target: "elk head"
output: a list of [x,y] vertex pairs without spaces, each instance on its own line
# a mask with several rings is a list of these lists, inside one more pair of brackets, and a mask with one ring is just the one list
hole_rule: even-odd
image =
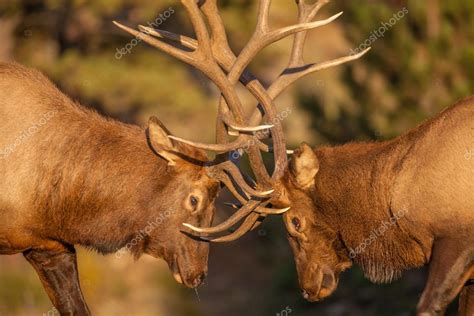
[[[157,48],[202,71],[222,92],[217,120],[217,144],[194,143],[172,136],[156,118],[150,118],[148,129],[149,143],[154,152],[168,162],[168,168],[173,175],[168,185],[170,198],[160,202],[160,208],[164,210],[176,208],[176,203],[182,211],[170,214],[174,217],[172,222],[184,223],[182,234],[176,235],[176,227],[167,227],[165,232],[152,232],[144,247],[144,252],[166,259],[177,281],[194,288],[200,284],[207,269],[208,243],[198,243],[196,239],[218,242],[235,240],[258,224],[258,219],[268,214],[277,214],[287,211],[266,208],[271,192],[270,177],[266,172],[259,149],[269,151],[270,147],[262,142],[257,132],[273,128],[275,156],[279,162],[278,173],[282,173],[286,164],[286,150],[280,124],[249,125],[243,116],[242,105],[234,87],[239,80],[248,85],[263,105],[263,110],[270,119],[276,119],[276,112],[265,90],[245,69],[254,56],[268,44],[286,35],[292,34],[302,28],[292,28],[270,33],[266,32],[253,40],[248,49],[237,58],[229,48],[222,21],[219,16],[216,1],[207,1],[198,4],[195,0],[181,0],[182,5],[188,13],[195,30],[197,40],[163,31],[140,26],[141,31],[137,31],[115,22],[117,26]],[[214,203],[218,183],[225,184],[243,206],[226,221],[214,227],[210,228],[214,210]],[[228,160],[225,154],[243,148],[248,151],[252,167],[259,183],[253,187],[247,183],[234,163]],[[193,236],[190,232],[197,235],[223,232],[242,221],[242,225],[232,233],[226,236],[217,237]],[[264,2],[260,13],[263,22],[266,18],[269,2]],[[214,151],[220,154],[210,162],[204,150]],[[236,139],[228,141],[228,135],[237,135]],[[168,40],[175,41],[177,45],[168,44]],[[303,27],[315,27],[314,23]],[[200,225],[208,228],[200,229]],[[179,45],[187,48],[182,50]],[[211,31],[209,35],[208,25]]]
[[[184,225],[189,232],[203,240],[215,242],[223,242],[235,240],[254,228],[269,214],[282,214],[289,210],[290,205],[279,203],[283,206],[278,209],[270,208],[274,201],[280,201],[287,191],[281,181],[287,167],[287,154],[282,125],[273,100],[296,80],[308,74],[353,60],[357,59],[366,53],[368,49],[357,54],[319,63],[306,64],[303,59],[303,49],[307,31],[329,24],[343,13],[339,13],[324,20],[312,21],[319,10],[328,0],[320,0],[313,4],[307,4],[301,0],[296,1],[299,10],[298,24],[273,30],[269,26],[269,15],[271,0],[260,0],[255,31],[241,52],[236,56],[229,46],[223,22],[219,14],[216,0],[180,0],[190,17],[197,39],[139,25],[140,32],[115,22],[120,28],[149,44],[200,70],[221,90],[221,96],[218,106],[216,144],[197,143],[169,135],[169,139],[204,150],[218,152],[217,158],[204,165],[208,176],[225,184],[239,202],[234,208],[239,208],[230,218],[214,227],[186,222]],[[295,35],[289,65],[267,90],[261,83],[247,68],[255,56],[265,47],[290,35]],[[250,164],[256,180],[252,185],[245,180],[234,163],[227,158],[227,153],[243,149],[248,155]],[[251,92],[258,102],[253,112],[248,118],[244,118],[242,105],[234,87],[240,82]],[[273,151],[274,161],[273,173],[269,174],[265,166],[261,155],[262,151]],[[241,226],[226,236],[212,236],[226,231],[241,222]],[[266,138],[271,138],[272,146],[264,142]]]
[[[208,175],[206,164],[208,160],[205,152],[187,145],[176,142],[169,138],[170,133],[156,117],[150,117],[147,132],[149,145],[156,154],[167,161],[167,172],[170,176],[163,194],[171,198],[161,199],[154,204],[160,209],[153,214],[161,214],[150,221],[145,228],[146,237],[143,252],[153,256],[162,258],[166,260],[177,282],[193,288],[199,286],[206,276],[209,250],[209,244],[196,241],[179,232],[181,222],[188,222],[198,225],[211,225],[215,210],[214,203],[220,186],[218,181]],[[154,227],[163,222],[171,224],[161,225],[159,230]]]
[[[318,211],[318,206],[314,199],[315,179],[319,170],[319,161],[314,151],[307,144],[302,143],[292,156],[283,175],[274,185],[276,192],[273,196],[271,201],[274,206],[279,207],[291,206],[291,209],[282,216],[287,230],[288,239],[293,252],[297,268],[299,282],[303,297],[309,301],[317,301],[331,295],[337,287],[340,273],[352,265],[347,252],[337,233],[328,224],[322,213]],[[303,57],[303,49],[307,33],[302,32],[295,35],[293,49],[288,67],[270,89],[280,92],[295,80],[309,73],[334,66],[360,58],[371,49],[369,47],[358,54],[314,64],[305,63]],[[297,0],[299,15],[298,19],[299,23],[306,23],[313,19],[319,10],[330,1],[322,0],[307,5],[303,0]],[[295,71],[296,75],[290,71]]]
[[310,301],[317,301],[326,297],[333,293],[337,286],[340,273],[352,265],[345,247],[336,231],[328,225],[327,220],[314,199],[315,182],[319,169],[319,159],[311,147],[304,143],[294,152],[289,162],[288,167],[280,183],[280,189],[282,193],[279,198],[272,201],[276,205],[291,205],[291,210],[284,214],[283,218],[287,231],[287,237],[293,252],[297,268],[299,282],[303,297]]

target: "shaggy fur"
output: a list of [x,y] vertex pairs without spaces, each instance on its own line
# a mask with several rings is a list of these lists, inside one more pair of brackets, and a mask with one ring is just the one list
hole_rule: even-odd
[[[403,270],[419,267],[431,262],[430,278],[419,306],[419,314],[440,315],[458,292],[451,289],[461,289],[474,262],[474,155],[471,159],[466,153],[474,152],[474,96],[459,102],[406,134],[389,141],[370,143],[353,143],[335,147],[324,147],[313,150],[304,144],[295,152],[286,174],[278,185],[282,194],[273,203],[280,207],[291,204],[291,209],[284,217],[297,264],[300,282],[306,298],[316,300],[329,295],[336,287],[338,274],[353,262],[358,263],[372,282],[389,282],[399,277]],[[322,284],[323,277],[327,279],[334,278],[335,282]],[[439,283],[446,284],[442,290],[434,290]],[[300,232],[295,227],[294,222],[299,223]],[[447,274],[451,266],[454,272]]]

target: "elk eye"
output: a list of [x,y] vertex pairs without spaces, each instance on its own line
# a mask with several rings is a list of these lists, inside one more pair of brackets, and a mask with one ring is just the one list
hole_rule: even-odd
[[191,196],[190,198],[190,202],[193,207],[196,207],[198,204],[198,198],[194,196]]
[[291,220],[294,227],[298,232],[301,230],[301,224],[299,219],[295,217],[293,218],[291,219],[293,220]]

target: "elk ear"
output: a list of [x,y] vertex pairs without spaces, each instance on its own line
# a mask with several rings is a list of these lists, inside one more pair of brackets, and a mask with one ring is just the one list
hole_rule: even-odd
[[178,150],[171,139],[167,136],[171,134],[170,133],[159,119],[154,116],[149,118],[148,125],[148,135],[150,144],[154,151],[163,158],[168,161],[168,165],[175,165],[178,158],[177,154]]
[[289,164],[290,171],[295,181],[298,186],[304,189],[308,189],[314,184],[314,180],[317,173],[319,169],[319,161],[316,155],[311,147],[307,143],[302,143],[298,149],[293,154]]

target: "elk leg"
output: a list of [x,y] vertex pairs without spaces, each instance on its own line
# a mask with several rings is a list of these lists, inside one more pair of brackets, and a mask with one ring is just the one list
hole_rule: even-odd
[[474,273],[471,277],[473,278],[473,284],[467,285],[465,286],[461,292],[459,300],[459,310],[458,315],[461,316],[473,316],[474,314]]
[[428,281],[418,304],[417,311],[419,316],[432,316],[443,315],[448,306],[456,297],[474,270],[473,263],[473,255],[472,246],[457,240],[450,240],[444,239],[435,242],[430,263]]
[[68,249],[64,248],[60,250],[30,250],[23,252],[24,256],[34,268],[39,276],[47,293],[53,304],[61,315],[90,315],[90,312],[86,304],[80,287],[77,267],[76,254],[74,249]]

